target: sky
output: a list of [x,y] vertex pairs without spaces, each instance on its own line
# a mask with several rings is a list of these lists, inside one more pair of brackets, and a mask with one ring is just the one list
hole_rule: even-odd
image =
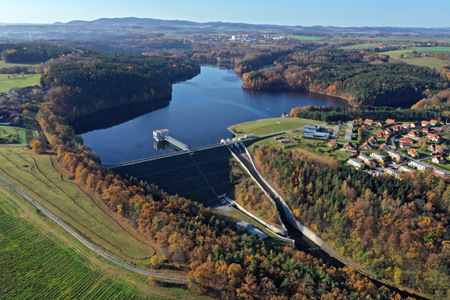
[[433,27],[450,27],[450,0],[297,0],[229,0],[223,1],[205,0],[77,0],[0,0],[0,23],[43,23],[66,22],[73,20],[93,20],[106,17],[131,17],[150,18],[170,20],[186,20],[200,22],[218,21],[257,24],[290,25],[312,26],[317,25],[346,27],[351,26]]

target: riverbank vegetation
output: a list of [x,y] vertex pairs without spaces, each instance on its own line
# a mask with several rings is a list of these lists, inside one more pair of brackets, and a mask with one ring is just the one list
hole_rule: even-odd
[[285,197],[297,218],[333,245],[339,253],[359,263],[379,278],[385,278],[428,294],[438,298],[444,298],[448,296],[450,277],[446,264],[449,260],[448,217],[450,210],[450,183],[445,179],[435,177],[431,172],[419,173],[414,177],[408,176],[401,181],[386,177],[374,177],[345,166],[331,168],[288,150],[284,152],[275,148],[263,146],[255,150],[254,155],[256,163],[263,175],[271,181]]

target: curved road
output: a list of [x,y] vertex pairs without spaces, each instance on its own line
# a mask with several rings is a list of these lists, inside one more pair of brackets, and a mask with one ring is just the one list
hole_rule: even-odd
[[142,275],[160,278],[165,279],[183,281],[187,281],[187,278],[183,277],[167,275],[149,271],[144,270],[136,268],[122,262],[106,253],[92,244],[82,237],[62,221],[34,199],[20,189],[8,182],[4,178],[0,177],[0,181],[2,182],[19,194],[29,202],[66,231],[69,233],[85,246],[93,251],[99,255],[116,264],[131,271]]

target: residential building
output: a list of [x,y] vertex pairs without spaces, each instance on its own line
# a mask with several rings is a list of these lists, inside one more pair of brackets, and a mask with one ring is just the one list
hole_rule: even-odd
[[393,130],[397,132],[402,131],[402,126],[396,125],[397,126],[393,126],[392,129]]
[[373,149],[372,148],[372,147],[368,142],[364,142],[360,147],[360,149],[367,150]]
[[411,148],[413,142],[414,141],[409,138],[400,138],[400,148],[404,149],[408,149]]
[[390,150],[387,150],[387,154],[394,160],[399,161],[397,162],[402,161],[403,157],[400,153]]
[[433,144],[431,144],[428,148],[428,150],[432,152],[434,154],[441,154],[445,152],[445,148],[439,145]]
[[368,139],[368,140],[367,142],[373,146],[373,145],[377,143],[377,141],[376,137],[372,136]]
[[402,126],[403,129],[410,130],[411,128],[411,124],[409,123],[403,123]]
[[434,157],[433,159],[432,157],[432,162],[438,164],[446,164],[447,162],[445,158],[443,157]]
[[427,138],[431,141],[435,142],[439,142],[441,140],[441,136],[430,133],[428,135],[427,133]]
[[411,130],[410,132],[409,130],[408,136],[415,138],[420,137],[420,132],[417,130]]
[[364,163],[370,166],[374,165],[374,161],[369,157],[365,155],[362,155],[362,154],[358,156],[358,159],[362,160]]
[[384,132],[385,135],[388,136],[393,133],[393,130],[391,128],[387,128]]
[[381,131],[377,131],[377,133],[376,131],[374,135],[379,138],[382,138],[384,135],[385,134]]
[[409,149],[408,152],[408,154],[412,157],[417,158],[415,157],[419,157],[419,154],[417,150],[415,149]]
[[416,170],[404,165],[403,165],[399,167],[399,170],[402,172],[412,172],[412,173],[416,172]]
[[339,146],[339,144],[332,140],[331,139],[328,143],[328,146],[332,148],[338,148]]
[[413,167],[419,170],[420,171],[424,171],[428,169],[430,167],[426,165],[417,161],[413,160],[412,159],[409,163],[409,166]]
[[387,144],[386,143],[382,143],[384,144],[381,144],[379,148],[380,150],[384,150],[388,148]]
[[436,176],[442,177],[448,179],[450,178],[450,174],[447,172],[443,170],[437,169],[433,169],[433,174]]
[[428,123],[432,126],[436,126],[440,124],[441,123],[437,120],[430,120],[430,123]]
[[374,152],[369,156],[374,159],[382,163],[385,163],[386,161],[386,156],[384,156],[384,155]]
[[422,127],[428,127],[430,123],[429,121],[425,121],[425,120],[421,122]]
[[364,130],[368,130],[369,128],[369,126],[368,126],[364,124],[364,125],[361,126],[361,129]]
[[373,125],[373,120],[371,119],[367,119],[364,121],[364,125],[365,124],[369,126]]
[[386,173],[397,178],[401,178],[402,174],[401,172],[395,170],[390,168],[383,169],[385,170],[385,174]]
[[343,149],[347,151],[355,150],[354,144],[353,146],[352,144],[348,142],[343,145]]
[[396,124],[396,120],[394,119],[387,119],[386,121],[386,125],[388,125],[388,126]]
[[354,167],[356,168],[354,169],[361,170],[359,169],[364,169],[365,165],[366,164],[362,163],[359,161],[355,159],[349,159],[348,161],[349,165],[353,166]]

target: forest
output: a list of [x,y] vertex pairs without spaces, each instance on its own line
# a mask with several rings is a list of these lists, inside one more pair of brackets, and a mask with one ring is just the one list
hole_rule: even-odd
[[265,177],[282,192],[298,219],[334,246],[339,253],[360,264],[379,278],[385,278],[428,294],[440,299],[446,298],[450,289],[450,232],[448,228],[448,218],[450,211],[450,181],[445,179],[436,177],[430,171],[416,174],[416,176],[405,174],[402,181],[389,177],[375,177],[347,166],[332,167],[314,161],[295,152],[263,146],[255,150],[254,156],[257,166]]
[[425,94],[437,92],[448,87],[449,83],[447,79],[442,77],[438,72],[428,68],[389,62],[389,56],[373,53],[361,53],[357,51],[335,49],[319,51],[303,51],[293,52],[280,58],[275,62],[275,66],[250,72],[243,75],[243,87],[250,89],[265,89],[310,91],[340,97],[348,100],[352,106],[369,105],[394,105],[405,103],[413,104],[422,98]]
[[438,109],[430,106],[425,109],[403,109],[390,107],[376,106],[372,106],[352,107],[350,108],[342,107],[306,106],[293,108],[290,113],[291,117],[295,117],[325,121],[327,122],[355,120],[360,118],[364,119],[368,118],[376,120],[396,119],[397,120],[424,120],[439,119],[448,115],[448,111]]

